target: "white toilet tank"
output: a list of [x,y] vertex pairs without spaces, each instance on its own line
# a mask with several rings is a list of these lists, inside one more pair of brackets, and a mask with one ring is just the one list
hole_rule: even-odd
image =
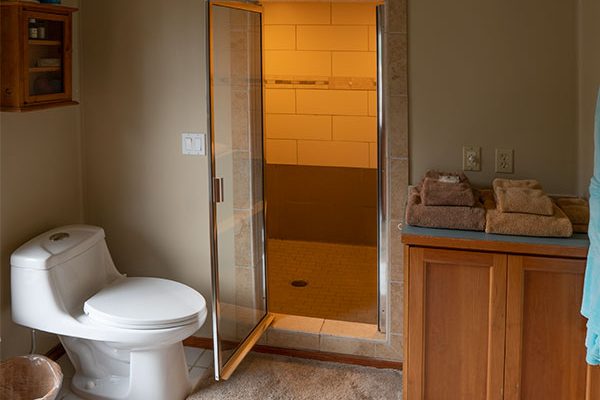
[[121,276],[115,267],[107,247],[103,228],[83,225],[72,225],[51,230],[36,237],[19,247],[11,256],[11,292],[13,321],[19,324],[43,330],[52,331],[52,327],[56,325],[56,319],[69,318],[76,318],[83,315],[83,305],[86,300],[110,283]]

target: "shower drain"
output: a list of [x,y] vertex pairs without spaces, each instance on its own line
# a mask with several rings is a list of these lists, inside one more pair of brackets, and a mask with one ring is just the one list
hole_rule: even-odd
[[308,282],[304,280],[295,280],[291,282],[291,285],[294,287],[306,287],[308,284]]

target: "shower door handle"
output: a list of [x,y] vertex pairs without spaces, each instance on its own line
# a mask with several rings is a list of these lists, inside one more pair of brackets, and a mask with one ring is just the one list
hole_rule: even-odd
[[223,178],[221,177],[217,177],[213,178],[213,184],[214,202],[216,203],[220,203],[224,202],[224,189]]

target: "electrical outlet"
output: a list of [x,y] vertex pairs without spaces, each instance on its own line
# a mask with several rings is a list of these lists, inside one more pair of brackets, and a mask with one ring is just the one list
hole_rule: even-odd
[[514,172],[513,157],[513,149],[495,149],[495,172],[500,173],[506,173],[511,174]]
[[481,171],[481,148],[477,146],[463,146],[463,171]]

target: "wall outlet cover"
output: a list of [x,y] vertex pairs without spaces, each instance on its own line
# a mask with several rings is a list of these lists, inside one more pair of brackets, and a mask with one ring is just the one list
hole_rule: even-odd
[[463,147],[463,171],[481,171],[481,147],[477,146],[471,146],[467,145]]
[[504,149],[497,148],[495,151],[495,173],[505,173],[510,174],[514,173],[514,153],[513,149]]

